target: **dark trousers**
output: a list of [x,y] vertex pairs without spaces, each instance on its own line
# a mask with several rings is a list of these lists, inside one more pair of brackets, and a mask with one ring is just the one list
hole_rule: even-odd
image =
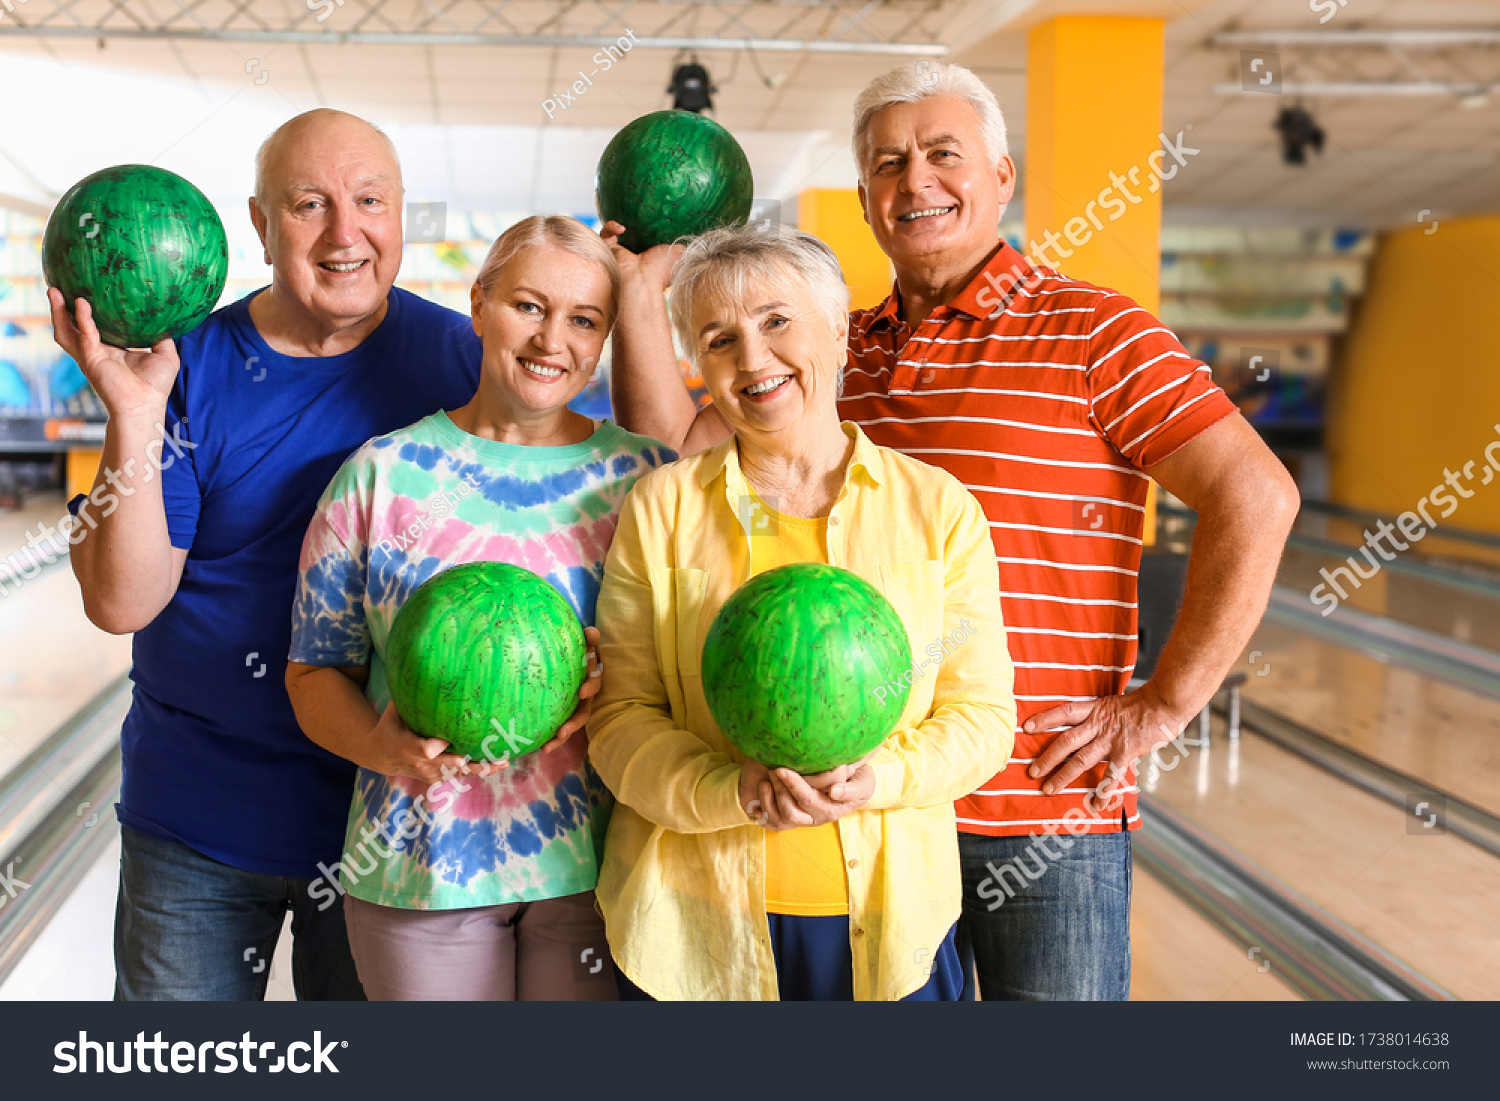
[[345,931],[342,897],[322,911],[308,893],[315,880],[282,877],[241,870],[214,860],[179,842],[164,840],[122,826],[122,863],[115,929],[116,1001],[215,1000],[219,1001],[264,1000],[273,955],[288,909],[293,914],[293,982],[299,1000],[364,1000]]
[[[853,999],[852,958],[849,945],[849,920],[847,916],[803,916],[768,914],[771,942],[781,1001],[849,1001]],[[950,929],[936,951],[929,982],[901,1000],[906,1001],[958,1001],[964,984],[955,938],[955,929]],[[621,1001],[649,1001],[654,1000],[616,969]]]

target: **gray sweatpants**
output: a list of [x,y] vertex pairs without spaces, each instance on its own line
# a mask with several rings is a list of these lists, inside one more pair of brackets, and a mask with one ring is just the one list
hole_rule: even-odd
[[389,907],[345,896],[344,906],[349,942],[365,993],[371,1001],[428,1000],[514,1001],[617,1000],[617,988],[602,921],[595,909],[593,891],[560,898],[456,910],[420,910]]

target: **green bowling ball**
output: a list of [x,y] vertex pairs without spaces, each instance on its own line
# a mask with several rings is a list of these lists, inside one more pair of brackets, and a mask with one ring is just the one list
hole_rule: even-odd
[[704,691],[711,713],[728,740],[749,757],[770,768],[787,767],[803,774],[816,774],[860,759],[881,745],[895,729],[910,694],[911,649],[907,629],[891,604],[875,586],[849,571],[825,564],[805,563],[779,567],[753,577],[722,605],[705,637],[700,664]]
[[386,644],[386,676],[390,694],[404,722],[417,733],[449,742],[454,751],[478,760],[520,757],[543,747],[574,710],[585,673],[586,644],[582,624],[561,594],[545,580],[522,568],[508,563],[477,562],[446,569],[420,585],[397,611]]
[[57,204],[45,228],[42,245],[43,274],[47,285],[61,289],[71,313],[78,296],[87,299],[103,343],[125,348],[146,347],[166,338],[175,338],[199,325],[215,307],[227,278],[228,252],[224,228],[213,206],[197,188],[178,175],[152,166],[124,165],[94,173],[73,186]]
[[610,141],[600,159],[596,175],[596,202],[601,220],[619,222],[627,228],[619,243],[634,253],[723,226],[742,226],[747,222],[753,205],[754,184],[750,164],[741,146],[725,128],[710,118],[684,110],[664,110],[645,115],[624,126]]

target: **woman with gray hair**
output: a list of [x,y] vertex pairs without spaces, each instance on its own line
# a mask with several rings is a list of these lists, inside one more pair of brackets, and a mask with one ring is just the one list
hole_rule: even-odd
[[[961,908],[953,801],[1003,766],[1011,749],[1015,713],[994,556],[979,503],[949,474],[871,443],[856,425],[839,423],[835,403],[846,352],[848,291],[829,248],[805,232],[715,230],[689,244],[672,285],[672,322],[734,435],[716,447],[642,477],[624,504],[596,606],[601,662],[608,670],[590,722],[590,759],[618,802],[610,823],[597,893],[625,997],[676,999],[957,999],[962,982],[952,933]],[[895,731],[866,759],[807,777],[748,759],[728,741],[709,712],[699,670],[704,635],[723,602],[751,576],[798,561],[833,564],[863,577],[885,593],[905,625],[914,655],[926,653]]]

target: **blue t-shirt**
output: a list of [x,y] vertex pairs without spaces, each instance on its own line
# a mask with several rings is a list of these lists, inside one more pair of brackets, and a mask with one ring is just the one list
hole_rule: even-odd
[[167,410],[166,436],[184,441],[162,478],[171,544],[190,550],[177,592],[157,618],[134,637],[134,703],[122,732],[124,772],[119,821],[138,831],[177,841],[235,868],[289,877],[316,877],[318,862],[339,859],[356,766],[319,748],[300,730],[283,686],[300,549],[319,498],[346,458],[364,443],[437,411],[464,405],[477,390],[481,349],[469,318],[394,288],[382,323],[359,347],[338,356],[294,358],[272,351],[250,320],[251,295],[216,312],[177,343],[182,367]]

